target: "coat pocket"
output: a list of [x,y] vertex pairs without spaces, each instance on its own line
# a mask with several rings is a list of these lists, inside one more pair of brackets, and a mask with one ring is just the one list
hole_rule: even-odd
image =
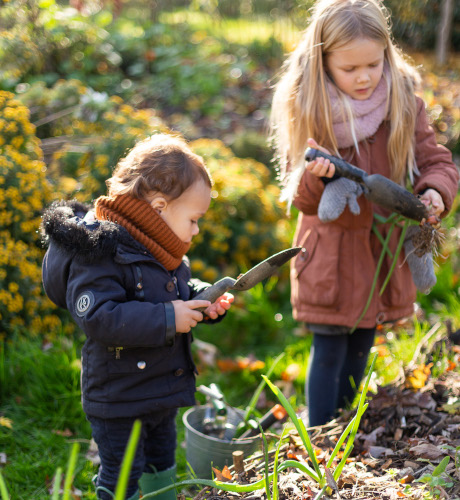
[[294,266],[293,278],[298,281],[297,287],[299,302],[317,306],[333,306],[337,302],[339,294],[339,266],[341,243],[343,234],[341,230],[335,230],[331,227],[327,227],[327,234],[321,234],[318,228],[314,228],[307,234],[302,243],[302,250],[297,257]]

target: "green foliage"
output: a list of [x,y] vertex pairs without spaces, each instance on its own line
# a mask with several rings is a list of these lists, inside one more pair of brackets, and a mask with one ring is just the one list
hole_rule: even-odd
[[40,125],[37,132],[42,133],[41,126],[46,127],[43,134],[49,139],[44,141],[49,160],[48,177],[53,183],[66,197],[74,197],[86,202],[106,192],[105,180],[111,175],[112,169],[123,155],[139,140],[158,131],[166,131],[165,127],[152,110],[137,110],[127,104],[119,97],[96,92],[76,80],[59,81],[49,90],[40,83],[33,85],[20,95],[21,100],[30,108],[34,110],[34,117]]
[[262,164],[250,159],[238,159],[221,141],[202,139],[190,143],[193,150],[204,157],[213,177],[215,197],[212,201],[211,206],[200,225],[200,233],[195,238],[190,256],[192,260],[192,272],[211,282],[222,275],[237,276],[260,261],[281,250],[291,246],[287,222],[285,218],[285,210],[279,201],[279,188],[272,183],[269,170]]
[[[231,148],[235,156],[242,158],[252,158],[262,163],[267,166],[271,165],[273,155],[273,151],[267,143],[266,137],[258,132],[253,130],[248,130],[234,135],[235,137],[231,145]],[[275,172],[273,168],[273,177]]]
[[122,59],[111,46],[109,32],[105,29],[111,18],[110,13],[99,13],[91,17],[83,16],[73,9],[60,6],[52,0],[45,2],[18,0],[11,0],[2,12],[0,22],[9,28],[0,33],[0,56],[3,62],[1,74],[5,85],[13,85],[18,82],[33,80],[35,75],[42,73],[45,81],[49,84],[53,84],[63,75],[72,78],[85,78],[90,85],[101,88],[109,83],[116,84],[113,80],[122,77],[118,70]]
[[[340,476],[343,468],[354,446],[354,442],[361,418],[368,405],[364,402],[367,395],[367,391],[373,371],[377,355],[374,355],[369,370],[359,401],[355,416],[350,422],[339,438],[334,449],[329,458],[327,464],[327,468],[331,467],[335,458],[343,445],[347,439],[340,462],[334,470],[333,475],[335,482]],[[277,387],[263,375],[264,379],[270,388],[277,397],[286,410],[297,430],[307,452],[313,467],[306,466],[300,469],[320,485],[323,493],[328,484],[326,475],[321,472],[320,468],[320,464],[315,454],[307,431],[301,417],[298,417],[294,409],[278,387]],[[293,460],[291,466],[295,464]]]
[[416,480],[426,484],[434,498],[444,498],[444,488],[449,488],[453,486],[453,479],[446,472],[446,468],[450,460],[450,456],[445,456],[440,463],[436,466],[431,474],[426,474],[419,479]]
[[248,46],[247,50],[250,57],[254,62],[260,65],[264,65],[278,69],[279,63],[284,57],[284,47],[272,34],[267,41],[262,41],[258,39],[253,40]]
[[[74,344],[63,333],[51,343],[40,338],[17,334],[0,344],[0,390],[0,414],[11,421],[11,427],[0,426],[0,447],[8,460],[2,468],[2,473],[8,488],[11,498],[20,499],[32,498],[39,499],[49,498],[49,489],[51,485],[46,483],[46,478],[52,478],[58,466],[65,465],[69,456],[69,439],[77,439],[82,443],[89,443],[90,429],[81,407],[80,394],[80,356]],[[73,484],[78,488],[88,488],[96,468],[80,453],[75,471]]]

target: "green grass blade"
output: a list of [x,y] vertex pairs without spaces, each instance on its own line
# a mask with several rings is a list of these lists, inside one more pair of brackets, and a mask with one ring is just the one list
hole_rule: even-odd
[[115,492],[114,500],[124,500],[125,498],[130,473],[141,431],[142,424],[140,420],[135,420],[125,452]]
[[262,428],[259,423],[259,428],[262,436],[263,442],[263,450],[265,459],[264,463],[265,473],[264,478],[264,482],[267,499],[267,500],[271,500],[270,488],[269,473],[269,464],[268,449],[268,445],[265,434]]
[[307,432],[304,424],[301,418],[298,418],[293,408],[286,398],[278,388],[268,380],[266,376],[262,375],[267,384],[278,398],[286,410],[294,424],[305,447],[316,472],[314,479],[321,485],[322,476],[316,456],[313,449]]
[[318,493],[314,499],[314,500],[318,500],[323,497],[327,488],[327,485],[324,485],[322,488]]
[[[245,413],[243,418],[243,422],[246,423],[249,419],[250,416],[253,412],[261,393],[265,386],[265,380],[262,380],[259,384],[250,401],[248,405],[245,410]],[[274,369],[278,363],[285,355],[284,351],[274,360],[270,368],[265,375],[268,379],[270,377]]]
[[[149,499],[167,492],[175,488],[179,489],[185,486],[198,485],[206,486],[218,489],[219,490],[240,493],[255,491],[264,487],[265,483],[265,477],[256,482],[249,484],[230,483],[203,479],[194,479],[182,481],[142,496],[143,499]],[[295,468],[309,475],[313,479],[318,482],[316,475],[314,478],[314,471],[307,466],[295,460],[286,460],[278,468],[277,472],[280,472],[288,468]],[[269,481],[273,479],[275,473],[271,473],[268,477]]]
[[361,321],[368,309],[371,303],[377,283],[380,272],[386,253],[388,246],[394,227],[392,224],[389,229],[385,240],[383,246],[376,268],[373,280],[367,301],[362,312],[356,321],[350,332],[353,333]]
[[353,449],[354,445],[352,442],[349,446],[348,444],[347,447],[340,462],[334,471],[333,475],[335,480],[337,481],[340,476],[347,459],[351,453]]
[[347,459],[354,445],[354,441],[358,430],[362,414],[364,413],[365,399],[367,396],[367,391],[374,368],[377,357],[377,352],[373,358],[360,396],[357,410],[350,433],[348,441],[344,451],[344,454],[340,462],[334,471],[333,475],[336,482],[339,477]]
[[[404,243],[406,233],[409,225],[405,224],[403,227],[398,243],[394,256],[392,258],[392,262],[390,268],[379,292],[380,297],[382,295],[392,275]],[[390,253],[388,247],[386,252]]]
[[0,471],[0,493],[2,500],[9,500],[10,497],[9,496],[5,482],[1,473]]
[[79,443],[74,443],[71,452],[67,468],[64,486],[63,496],[63,500],[70,500],[71,496],[71,491],[73,480],[73,478],[76,466],[78,455],[80,448]]
[[[341,435],[329,459],[327,463],[327,467],[330,468],[335,457],[339,451],[346,438],[350,432],[354,424],[355,420],[358,416],[358,413],[349,423],[348,425]],[[360,418],[367,408],[368,407],[368,403],[366,403],[361,410],[359,417]]]
[[319,481],[317,476],[315,472],[309,466],[304,463],[299,462],[295,460],[284,460],[280,466],[279,465],[278,472],[279,472],[289,467],[294,467],[308,475],[311,478],[319,484]]
[[[385,244],[385,240],[375,224],[373,224],[372,229],[372,230],[379,240],[383,247]],[[390,249],[388,248],[387,247],[387,252],[391,259],[392,257],[393,259],[393,255]]]
[[273,500],[278,500],[279,498],[278,481],[278,471],[279,453],[284,439],[286,434],[286,428],[284,428],[283,432],[279,441],[279,443],[275,454],[273,470],[274,474],[273,475],[273,484],[272,488],[273,494]]
[[[167,492],[175,488],[179,489],[185,486],[197,485],[206,486],[217,489],[237,493],[242,493],[254,491],[263,488],[265,484],[265,478],[263,478],[254,483],[244,485],[237,483],[231,483],[202,479],[192,479],[179,482],[160,489],[156,491],[143,495],[142,499],[149,499]],[[273,474],[269,474],[269,479],[273,478]]]
[[62,475],[62,468],[58,467],[56,471],[53,483],[53,491],[51,500],[58,500],[59,498],[60,487]]

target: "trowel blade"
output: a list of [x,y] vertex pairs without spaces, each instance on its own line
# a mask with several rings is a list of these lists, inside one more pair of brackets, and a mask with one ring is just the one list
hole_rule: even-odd
[[298,254],[302,247],[294,247],[292,248],[286,249],[266,259],[255,266],[238,278],[231,288],[234,290],[248,290],[260,282],[274,274],[280,266],[287,262],[293,257]]

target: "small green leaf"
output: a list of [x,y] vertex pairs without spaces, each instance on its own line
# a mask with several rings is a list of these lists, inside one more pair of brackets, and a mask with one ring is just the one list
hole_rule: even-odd
[[445,456],[441,462],[439,464],[433,471],[432,475],[434,476],[438,476],[442,474],[445,470],[450,460],[450,458],[449,456]]
[[9,500],[10,497],[9,496],[5,483],[0,471],[0,493],[2,500]]

